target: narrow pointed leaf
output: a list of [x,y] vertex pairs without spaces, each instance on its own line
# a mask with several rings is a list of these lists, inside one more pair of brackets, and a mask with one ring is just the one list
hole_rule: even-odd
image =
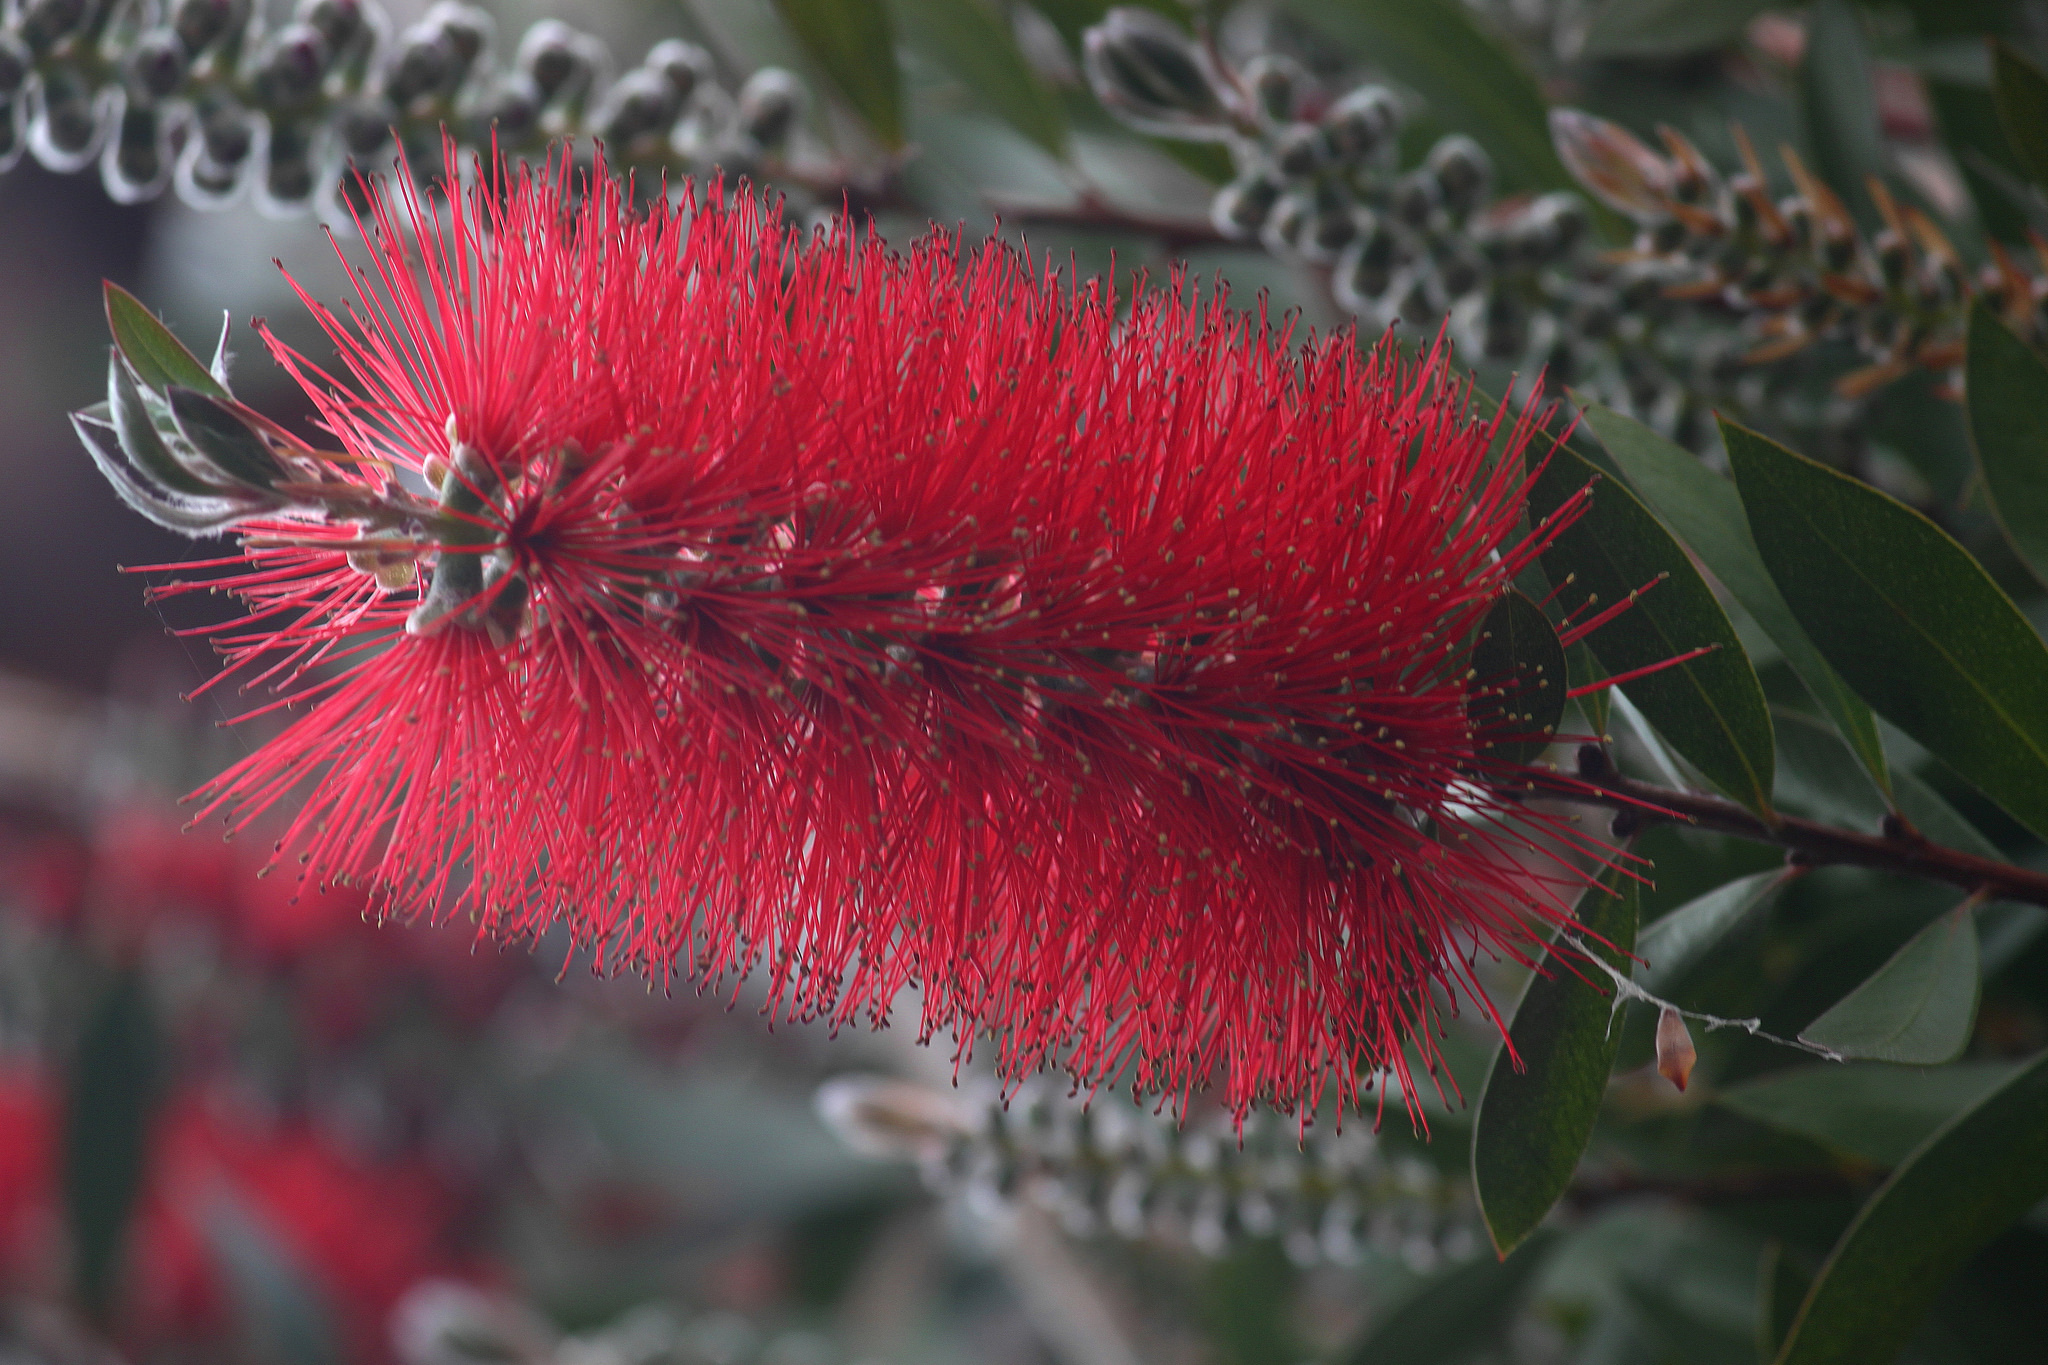
[[1477,731],[1496,736],[1485,744],[1490,755],[1510,762],[1527,763],[1545,751],[1552,741],[1565,704],[1567,666],[1563,649],[1544,611],[1522,593],[1510,591],[1487,613],[1470,661],[1488,695],[1475,698],[1470,712]]
[[178,385],[219,399],[230,396],[210,372],[142,302],[109,280],[102,285],[105,308],[113,340],[143,386],[159,390]]
[[283,477],[283,471],[265,441],[220,400],[184,387],[172,387],[166,394],[180,434],[203,458],[226,475],[258,492],[267,491]]
[[1055,157],[1066,157],[1068,130],[1063,106],[1027,61],[1005,16],[980,0],[892,0],[892,13],[902,25],[907,42],[939,63],[962,81],[979,104]]
[[73,428],[101,473],[125,505],[160,526],[195,538],[220,532],[256,510],[218,498],[196,498],[164,491],[141,481],[123,455],[118,435],[112,424],[77,413],[72,415]]
[[137,474],[167,489],[196,496],[218,496],[223,490],[202,480],[176,458],[159,431],[130,366],[117,350],[109,355],[109,410],[111,423],[119,438],[120,447]]
[[1849,203],[1868,205],[1867,178],[1885,171],[1884,143],[1869,49],[1858,12],[1847,0],[1822,0],[1809,11],[1807,38],[1799,73],[1801,110],[1818,175]]
[[2048,584],[2048,420],[2048,364],[2006,326],[1980,295],[1973,303],[1969,320],[1966,390],[1971,439],[1995,514],[2017,552],[2044,584]]
[[[1728,617],[1685,551],[1621,481],[1604,477],[1595,487],[1590,508],[1559,536],[1541,559],[1554,585],[1575,578],[1560,600],[1573,609],[1593,594],[1597,610],[1640,594],[1626,610],[1584,639],[1610,676],[1658,665],[1705,646],[1712,652],[1629,683],[1626,694],[1671,746],[1732,797],[1759,813],[1768,812],[1774,761],[1771,721],[1762,688]],[[1565,445],[1536,441],[1529,448],[1530,464],[1542,467],[1530,494],[1531,518],[1547,517],[1600,475],[1588,461]]]
[[2008,42],[2000,38],[1992,43],[1994,95],[2010,146],[2035,183],[2048,188],[2048,75]]
[[1792,1066],[1712,1093],[1716,1103],[1763,1124],[1806,1137],[1885,1167],[1898,1166],[1938,1129],[2013,1076],[2017,1068],[2008,1063],[1968,1062],[1933,1068],[1879,1064],[1814,1062]]
[[[1514,1011],[1507,1042],[1495,1058],[1477,1107],[1472,1148],[1473,1179],[1481,1211],[1496,1250],[1504,1256],[1529,1237],[1565,1190],[1592,1131],[1620,1039],[1620,1029],[1611,1027],[1614,988],[1596,968],[1572,961],[1572,952],[1559,953],[1556,937]],[[1585,941],[1619,970],[1625,970],[1636,933],[1640,904],[1639,884],[1616,873],[1581,896],[1576,923]]]
[[903,144],[902,93],[893,29],[885,0],[774,0],[774,5],[790,32],[880,141],[892,150]]
[[1595,11],[1586,32],[1582,55],[1589,57],[1670,57],[1724,45],[1738,39],[1747,23],[1773,4],[1775,0],[1610,0]]
[[1950,1062],[1960,1055],[1972,1032],[1980,989],[1978,945],[1972,903],[1967,903],[1925,927],[1896,952],[1879,970],[1804,1030],[1801,1037],[1849,1058],[1931,1066]]
[[1436,1271],[1369,1324],[1364,1335],[1338,1356],[1347,1365],[1435,1365],[1465,1358],[1500,1335],[1523,1292],[1547,1260],[1557,1237],[1546,1230],[1531,1238],[1519,1254],[1504,1261],[1482,1256]]
[[1834,1248],[1802,1306],[1776,1365],[1875,1365],[1896,1359],[1937,1297],[1974,1254],[2048,1195],[2048,1052],[2041,1053],[2017,1075],[1931,1136],[1865,1204]]
[[225,392],[228,385],[230,363],[233,355],[228,348],[232,330],[231,315],[224,310],[222,327],[213,358],[208,367],[208,371]]
[[1758,1325],[1762,1358],[1767,1359],[1774,1357],[1790,1332],[1799,1307],[1811,1287],[1812,1277],[1791,1260],[1783,1243],[1774,1239],[1766,1248],[1759,1269]]
[[1595,406],[1585,410],[1585,421],[1635,489],[1784,653],[1786,661],[1835,725],[1881,791],[1890,791],[1890,777],[1879,731],[1869,708],[1828,664],[1802,628],[1770,576],[1752,536],[1737,489],[1690,454],[1647,427],[1607,408]]
[[1664,994],[1710,954],[1714,947],[1786,884],[1785,872],[1770,871],[1739,878],[1678,907],[1641,931],[1635,951],[1643,963],[1635,971],[1636,981],[1652,994]]
[[1800,624],[1831,665],[1864,700],[2029,828],[2048,836],[2048,647],[1981,565],[1939,527],[1888,496],[1724,419],[1722,430],[1751,530],[1767,567]]
[[68,1072],[62,1156],[62,1187],[73,1260],[74,1288],[89,1315],[102,1322],[113,1307],[131,1220],[144,1183],[149,1119],[155,1091],[158,1046],[154,1015],[142,977],[131,971],[118,975],[102,994],[88,1018]]

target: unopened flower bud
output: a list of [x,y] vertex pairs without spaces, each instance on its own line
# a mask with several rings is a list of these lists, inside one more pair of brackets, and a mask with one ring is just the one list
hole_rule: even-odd
[[1282,192],[1282,182],[1270,171],[1258,169],[1240,177],[1220,190],[1212,202],[1211,219],[1217,230],[1228,238],[1241,239],[1254,235],[1261,229]]
[[1673,1007],[1665,1006],[1660,1013],[1656,1031],[1657,1070],[1681,1092],[1687,1088],[1696,1060],[1696,1052],[1684,1017]]
[[1264,123],[1277,127],[1292,121],[1312,80],[1299,62],[1284,56],[1262,54],[1252,58],[1244,67],[1240,79],[1252,98],[1255,112]]
[[1403,177],[1392,188],[1389,206],[1391,212],[1397,220],[1411,227],[1423,227],[1440,204],[1440,192],[1434,177],[1418,170]]
[[1160,14],[1149,10],[1121,8],[1110,11],[1103,22],[1087,30],[1084,39],[1084,67],[1091,89],[1102,104],[1139,130],[1186,138],[1220,139],[1229,136],[1228,116],[1199,48],[1185,32]]
[[313,163],[308,129],[281,121],[273,123],[267,161],[261,183],[263,193],[272,208],[288,211],[296,210],[312,199],[317,188],[317,176]]
[[295,12],[295,19],[311,26],[320,33],[331,51],[339,53],[365,29],[366,23],[361,0],[300,0]]
[[1299,248],[1305,259],[1322,265],[1333,261],[1358,233],[1358,226],[1351,209],[1342,205],[1322,207],[1314,212],[1300,235]]
[[1398,244],[1393,234],[1370,215],[1361,215],[1360,232],[1342,254],[1336,266],[1335,285],[1339,302],[1354,314],[1374,308],[1390,287],[1398,264]]
[[419,24],[403,37],[385,75],[384,92],[401,109],[417,100],[441,93],[450,85],[457,71],[457,55],[447,37],[437,30]]
[[178,0],[171,13],[170,27],[178,37],[189,57],[195,57],[248,17],[250,8],[247,0]]
[[246,159],[251,149],[252,137],[247,118],[239,108],[228,106],[213,110],[201,120],[200,133],[206,157],[222,168],[235,168]]
[[137,39],[126,63],[129,88],[135,98],[148,102],[160,101],[175,91],[184,78],[188,63],[183,44],[173,32],[158,30],[143,35]]
[[61,68],[44,76],[41,114],[31,137],[37,141],[37,157],[52,169],[71,172],[86,163],[99,146],[104,129],[103,107],[93,91],[69,68]]
[[103,180],[111,198],[120,203],[138,203],[160,190],[169,172],[169,159],[164,138],[163,120],[158,110],[149,105],[137,103],[126,108],[119,123],[115,139],[103,164]]
[[763,148],[773,149],[785,142],[793,131],[803,108],[805,89],[793,73],[769,66],[756,72],[743,85],[737,95],[738,119],[741,132]]
[[601,63],[602,51],[594,41],[559,21],[543,20],[530,28],[521,41],[516,58],[517,66],[530,76],[545,101],[576,101],[586,94]]
[[22,89],[33,66],[34,57],[16,35],[0,29],[0,100],[9,100]]
[[1449,212],[1458,217],[1468,214],[1486,198],[1492,175],[1491,159],[1475,141],[1463,135],[1451,135],[1441,139],[1430,149],[1425,162],[1426,169],[1435,180],[1441,201]]
[[95,0],[26,0],[18,12],[17,30],[21,39],[31,51],[39,55],[46,54],[83,27],[91,16]]
[[1272,152],[1274,163],[1284,176],[1294,179],[1305,178],[1314,174],[1332,159],[1332,150],[1322,130],[1314,124],[1296,123],[1285,128],[1273,138]]
[[330,49],[320,30],[307,23],[294,23],[282,29],[269,40],[259,61],[256,79],[257,87],[265,105],[290,107],[305,102],[317,94],[330,61]]
[[535,138],[540,130],[543,100],[531,77],[517,71],[500,74],[477,102],[471,113],[475,134],[471,141],[487,143],[494,134],[503,148],[516,148]]
[[815,1094],[815,1108],[828,1127],[850,1148],[867,1156],[917,1160],[940,1154],[946,1145],[969,1132],[968,1118],[950,1097],[914,1083],[875,1076],[843,1076],[823,1083]]
[[591,118],[592,125],[598,137],[623,148],[644,135],[665,132],[679,112],[679,102],[669,81],[657,71],[641,68],[628,72],[609,87]]
[[333,124],[343,149],[348,156],[364,162],[380,151],[391,141],[393,127],[401,117],[386,99],[375,96],[366,96],[348,103],[335,114]]
[[1389,90],[1379,86],[1364,86],[1350,92],[1337,102],[1323,115],[1322,122],[1336,155],[1345,161],[1356,162],[1372,155],[1386,145],[1401,123],[1400,103]]
[[1486,298],[1482,319],[1482,348],[1487,358],[1508,359],[1519,356],[1529,343],[1530,317],[1527,305],[1518,295],[1497,286]]
[[488,13],[476,7],[447,0],[441,0],[427,12],[422,21],[422,27],[430,27],[441,35],[452,52],[458,82],[481,55],[495,29],[494,21]]
[[1313,197],[1305,193],[1295,192],[1281,196],[1268,216],[1261,233],[1261,241],[1273,254],[1285,256],[1297,253],[1316,206]]
[[687,105],[697,92],[716,81],[716,66],[712,55],[704,47],[676,39],[668,39],[657,44],[648,53],[642,64],[648,69],[660,73],[673,90],[680,105]]
[[1550,110],[1549,121],[1553,142],[1563,164],[1582,185],[1610,207],[1645,224],[1665,218],[1675,173],[1672,165],[1619,125],[1567,107]]

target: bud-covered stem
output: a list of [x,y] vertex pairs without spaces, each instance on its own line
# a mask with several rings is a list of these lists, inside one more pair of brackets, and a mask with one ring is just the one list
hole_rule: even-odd
[[599,42],[551,19],[530,27],[506,61],[493,60],[494,21],[479,8],[444,0],[397,34],[374,0],[300,0],[289,23],[268,22],[250,0],[25,0],[0,19],[0,172],[28,151],[53,171],[75,171],[97,160],[109,194],[123,203],[150,199],[172,184],[187,201],[206,208],[250,193],[270,212],[302,211],[334,192],[353,194],[350,166],[377,171],[401,150],[421,175],[441,174],[444,135],[473,150],[495,145],[510,157],[537,154],[554,141],[602,140],[612,165],[639,173],[646,189],[670,175],[753,171],[778,165],[805,96],[795,78],[775,68],[756,72],[733,93],[721,88],[711,53],[677,39],[657,43],[635,68],[609,80],[610,58]]

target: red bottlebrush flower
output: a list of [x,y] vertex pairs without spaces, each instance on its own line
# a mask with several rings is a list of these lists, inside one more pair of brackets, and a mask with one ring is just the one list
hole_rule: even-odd
[[1556,529],[1522,530],[1531,425],[1473,421],[1441,348],[1416,363],[1343,334],[1297,346],[1288,329],[1176,288],[1123,299],[995,242],[969,253],[941,234],[900,255],[846,225],[805,237],[746,194],[637,210],[606,180],[519,174],[437,216],[410,186],[374,215],[375,260],[347,322],[310,300],[347,369],[332,377],[273,340],[345,449],[324,455],[283,442],[271,519],[242,523],[243,553],[201,586],[232,588],[252,611],[219,637],[234,674],[279,683],[311,710],[207,789],[205,809],[237,820],[303,792],[287,847],[321,880],[361,880],[389,907],[469,912],[500,936],[566,923],[608,963],[711,979],[760,967],[780,1010],[840,1022],[881,1017],[915,985],[922,1033],[992,1034],[1010,1076],[1049,1062],[1158,1093],[1218,1082],[1232,1104],[1314,1105],[1332,1078],[1346,1102],[1456,1007],[1480,951],[1519,954],[1576,883],[1538,852],[1537,836],[1572,837],[1520,804],[1524,786],[1475,729],[1472,647],[1482,617]]

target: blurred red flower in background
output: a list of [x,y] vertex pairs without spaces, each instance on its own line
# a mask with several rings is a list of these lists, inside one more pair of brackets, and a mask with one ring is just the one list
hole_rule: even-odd
[[[390,1359],[389,1322],[392,1308],[407,1291],[428,1278],[489,1278],[460,1247],[461,1202],[417,1159],[373,1160],[350,1154],[303,1122],[274,1123],[197,1086],[181,1089],[160,1107],[150,1128],[142,1193],[126,1233],[112,1322],[115,1336],[134,1357],[150,1358],[171,1347],[223,1350],[248,1329],[251,1257],[263,1259],[268,1278],[300,1290],[332,1333],[337,1360],[372,1364]],[[59,1207],[60,1095],[47,1076],[18,1068],[0,1077],[0,1293],[48,1298],[63,1281],[68,1257]]]

